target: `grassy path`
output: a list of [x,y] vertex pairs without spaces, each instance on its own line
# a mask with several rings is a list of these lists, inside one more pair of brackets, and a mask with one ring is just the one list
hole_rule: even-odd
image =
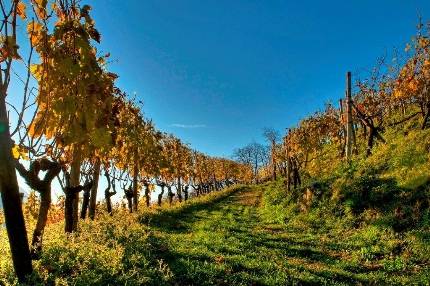
[[368,282],[358,280],[356,275],[345,270],[338,254],[324,247],[319,238],[305,233],[290,232],[276,225],[267,225],[261,220],[258,208],[262,192],[258,187],[242,189],[208,206],[195,206],[174,215],[164,215],[152,220],[150,224],[154,234],[154,242],[158,245],[154,254],[163,261],[159,267],[167,264],[173,284],[182,285],[283,285],[360,284],[368,284]]
[[[143,211],[131,217],[125,212],[99,220],[82,222],[80,235],[65,237],[62,233],[62,224],[53,224],[47,233],[43,255],[40,261],[34,263],[36,271],[33,285],[228,285],[429,285],[430,269],[428,262],[428,244],[429,234],[425,232],[398,234],[371,225],[358,228],[345,224],[340,219],[318,218],[318,213],[301,213],[291,217],[283,224],[266,223],[280,213],[268,204],[269,186],[236,186],[219,192],[215,192],[173,207]],[[0,254],[0,285],[15,285],[10,258]],[[0,253],[10,253],[4,246],[7,238],[4,233],[0,240]],[[266,204],[262,205],[263,196]]]

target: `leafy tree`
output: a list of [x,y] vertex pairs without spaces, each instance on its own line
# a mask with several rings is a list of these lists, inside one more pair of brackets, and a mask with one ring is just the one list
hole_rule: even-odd
[[260,167],[266,165],[268,160],[267,152],[267,148],[261,144],[254,142],[244,147],[236,149],[233,156],[237,160],[241,163],[252,167],[253,171],[254,182],[258,182],[259,178],[258,177],[258,171]]

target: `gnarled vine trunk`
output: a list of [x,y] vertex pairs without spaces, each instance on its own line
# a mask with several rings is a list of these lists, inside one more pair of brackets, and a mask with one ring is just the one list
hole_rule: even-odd
[[36,226],[34,230],[32,239],[31,248],[31,255],[33,259],[38,259],[42,250],[43,233],[47,223],[48,215],[51,203],[51,191],[50,187],[44,191],[40,192],[40,206]]
[[148,207],[150,207],[150,189],[148,184],[146,183],[145,182],[144,188],[145,188],[144,192],[146,205]]
[[[69,221],[65,223],[71,223],[71,226],[67,226],[67,228],[71,232],[76,231],[78,227],[79,215],[79,193],[81,189],[77,188],[80,184],[80,175],[81,159],[82,161],[81,155],[81,151],[75,146],[73,154],[73,159],[71,164],[70,177],[69,187],[72,187],[69,190],[69,199],[71,206],[71,213],[72,211],[71,218],[69,215]],[[67,200],[67,194],[66,197]]]
[[[91,181],[85,183],[84,186],[79,185],[79,180],[76,184],[76,174],[69,174],[66,170],[63,170],[66,182],[66,186],[64,187],[65,199],[65,232],[70,233],[76,231],[77,229],[78,222],[76,217],[77,207],[78,206],[77,201],[79,198],[79,192],[91,189],[93,182]],[[74,180],[72,179],[72,175],[75,175]],[[72,168],[72,172],[77,170]],[[75,182],[75,185],[72,184],[73,181]],[[77,175],[79,178],[79,171]]]
[[131,185],[128,189],[124,189],[125,197],[126,197],[129,211],[131,214],[133,211],[133,204],[134,192],[132,188],[132,186]]
[[89,206],[90,196],[90,191],[92,190],[86,189],[85,189],[83,193],[83,199],[81,209],[81,213],[80,218],[85,220],[87,212]]
[[137,152],[135,152],[134,160],[133,175],[133,191],[132,198],[134,212],[138,210],[138,201],[139,197],[138,190],[138,173],[139,167],[137,159]]
[[163,184],[159,185],[161,189],[161,191],[159,195],[158,196],[158,206],[161,206],[162,202],[162,198],[164,194],[165,190],[165,186],[166,185]]
[[77,230],[77,223],[75,220],[75,206],[76,196],[79,196],[79,192],[86,189],[90,189],[92,185],[92,181],[91,181],[82,186],[83,185],[74,186],[70,186],[70,182],[67,187],[66,185],[64,192],[65,192],[65,233],[69,233],[73,232]]
[[83,194],[84,192],[83,199],[83,200],[81,212],[81,219],[85,219],[86,218],[86,214],[89,206],[90,198],[90,192],[94,185],[93,180],[88,181],[84,184],[83,189]]
[[172,192],[171,186],[167,186],[168,190],[168,193],[169,205],[172,205],[173,201],[173,197],[176,195]]
[[[60,163],[52,162],[45,158],[31,162],[29,170],[26,170],[24,166],[17,160],[15,162],[16,169],[30,187],[40,194],[40,204],[36,226],[34,230],[31,246],[31,257],[34,259],[38,259],[42,250],[42,244],[43,234],[48,218],[48,214],[51,204],[51,184],[53,179],[58,175],[61,170]],[[42,181],[38,176],[40,171],[47,171]]]
[[111,197],[116,194],[115,182],[112,183],[113,192],[110,192],[111,186],[111,179],[110,179],[108,171],[105,171],[105,176],[108,184],[107,187],[104,192],[105,196],[107,211],[110,214],[108,215],[112,215],[113,214],[112,210],[112,206]]
[[89,211],[89,215],[90,219],[94,220],[96,212],[97,198],[97,192],[100,174],[101,161],[98,157],[94,165],[93,178],[93,185],[90,192]]
[[187,201],[188,199],[189,194],[188,193],[189,186],[187,186],[189,185],[185,186],[184,191],[184,200]]
[[182,202],[182,192],[181,179],[179,176],[177,179],[177,194],[179,202]]

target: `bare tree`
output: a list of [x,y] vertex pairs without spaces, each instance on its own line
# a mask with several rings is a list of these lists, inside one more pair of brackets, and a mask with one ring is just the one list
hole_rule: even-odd
[[243,147],[235,150],[233,156],[236,160],[242,163],[251,167],[253,171],[254,181],[256,183],[258,183],[258,172],[261,167],[267,164],[268,160],[267,152],[267,148],[262,144],[255,142],[253,142]]

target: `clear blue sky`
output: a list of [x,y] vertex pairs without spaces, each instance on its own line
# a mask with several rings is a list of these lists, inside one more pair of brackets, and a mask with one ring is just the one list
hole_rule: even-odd
[[111,53],[111,69],[121,75],[118,83],[121,88],[131,94],[135,92],[145,102],[144,110],[146,115],[153,119],[159,129],[173,133],[196,148],[209,154],[229,156],[234,148],[242,146],[253,140],[263,141],[261,135],[263,127],[274,127],[283,133],[285,128],[293,125],[306,115],[322,107],[329,100],[337,101],[344,93],[345,71],[350,70],[355,74],[364,75],[375,63],[377,58],[397,46],[401,51],[415,33],[419,14],[426,20],[430,20],[430,0],[292,1],[206,1],[197,0],[183,1],[161,0],[94,0],[81,2],[91,4],[98,29],[102,34],[101,51]]

